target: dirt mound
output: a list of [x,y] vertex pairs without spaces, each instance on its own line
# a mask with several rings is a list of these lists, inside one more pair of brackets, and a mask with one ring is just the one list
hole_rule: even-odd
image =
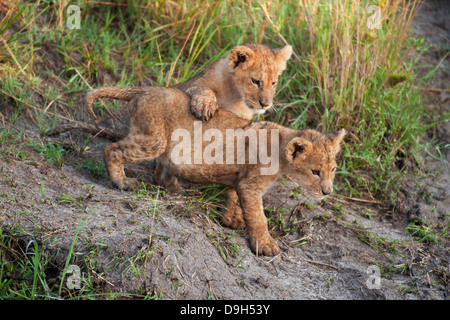
[[[80,175],[80,170],[68,165],[60,168],[30,159],[23,161],[6,161],[1,169],[0,208],[4,212],[0,217],[0,223],[5,232],[21,229],[24,238],[34,237],[52,256],[54,263],[62,271],[73,241],[74,249],[70,263],[77,265],[85,272],[95,278],[102,290],[138,294],[156,294],[159,298],[185,299],[355,299],[446,298],[448,293],[448,261],[443,257],[442,246],[433,246],[435,252],[426,252],[423,244],[411,242],[409,236],[381,212],[371,208],[352,205],[334,200],[320,207],[302,204],[301,196],[293,195],[291,190],[296,188],[287,181],[282,181],[269,192],[264,199],[273,232],[284,252],[274,258],[256,257],[249,248],[248,239],[244,231],[235,232],[220,225],[211,215],[212,209],[192,201],[192,195],[176,195],[158,191],[150,186],[137,192],[121,192],[111,188],[107,179],[96,179],[89,175]],[[370,286],[373,266],[380,272],[380,287]],[[130,167],[130,175],[148,168]]]
[[[143,188],[132,192],[122,192],[112,188],[105,172],[99,147],[104,141],[97,139],[80,151],[71,148],[71,161],[50,163],[37,154],[39,144],[51,144],[53,140],[45,137],[36,137],[32,131],[26,131],[20,140],[2,146],[0,158],[0,223],[3,233],[23,239],[24,245],[33,238],[50,257],[55,271],[54,286],[58,285],[62,275],[69,265],[78,266],[83,276],[80,292],[91,286],[96,293],[115,292],[117,297],[126,297],[131,294],[162,299],[449,299],[449,237],[436,235],[448,233],[449,219],[449,149],[442,148],[442,158],[437,160],[432,158],[418,159],[429,174],[423,178],[407,178],[403,184],[403,193],[396,208],[377,203],[335,196],[320,206],[309,205],[289,180],[282,179],[263,197],[271,232],[280,244],[283,253],[273,258],[256,256],[251,252],[245,231],[233,231],[220,225],[221,188],[202,188],[185,182],[186,194],[171,194],[152,185],[153,168],[150,163],[127,167],[127,175],[140,177],[144,182]],[[436,82],[438,97],[434,96],[433,111],[448,112],[448,57]],[[430,23],[449,30],[447,20],[442,20],[442,2],[435,1],[423,10],[433,10],[436,21],[418,20],[427,23],[418,31],[428,32]],[[446,145],[450,142],[448,121],[429,135]],[[432,39],[437,47],[433,63],[444,57],[440,39]],[[7,118],[9,108],[3,104],[1,112]],[[65,279],[62,292],[70,296]]]

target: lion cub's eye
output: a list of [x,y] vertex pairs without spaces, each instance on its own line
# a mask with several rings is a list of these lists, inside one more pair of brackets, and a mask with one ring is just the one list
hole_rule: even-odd
[[254,80],[256,79],[252,78],[252,83],[258,86],[259,88],[260,84],[260,81],[258,80]]
[[331,170],[332,172],[336,171],[337,168],[335,167]]
[[272,82],[272,86],[278,85],[277,84],[277,82]]
[[320,171],[318,170],[312,170],[312,174],[318,176],[320,176]]

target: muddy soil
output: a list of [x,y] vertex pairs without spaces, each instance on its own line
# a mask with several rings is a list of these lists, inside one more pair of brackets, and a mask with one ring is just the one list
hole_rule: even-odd
[[[153,165],[148,163],[127,167],[127,175],[141,177],[147,184],[147,190],[121,192],[112,187],[107,177],[95,174],[78,164],[86,160],[102,161],[101,146],[104,141],[98,139],[81,155],[74,152],[72,158],[59,167],[48,163],[41,156],[33,155],[21,161],[8,154],[0,155],[0,224],[4,232],[15,233],[18,229],[24,240],[34,238],[51,256],[56,267],[62,271],[72,243],[75,239],[73,262],[90,275],[101,292],[146,293],[165,299],[449,299],[450,251],[448,237],[439,237],[439,243],[420,241],[405,229],[412,220],[422,219],[430,224],[430,228],[449,227],[450,186],[449,149],[442,148],[442,160],[423,156],[421,169],[429,175],[405,179],[396,209],[377,203],[369,203],[335,196],[319,207],[307,205],[290,180],[282,179],[263,197],[272,232],[283,252],[275,257],[256,256],[251,252],[245,231],[233,231],[219,224],[220,201],[212,203],[197,200],[208,192],[184,181],[186,192],[180,195],[158,190],[152,186]],[[444,1],[428,1],[417,20],[415,32],[424,36],[434,47],[426,56],[432,67],[448,52],[450,6]],[[449,111],[449,60],[447,56],[429,88],[438,89],[430,92],[430,110],[437,112]],[[430,132],[428,138],[446,144],[450,143],[450,129],[448,121]],[[77,132],[55,138],[41,137],[29,129],[24,132],[28,138],[48,143],[55,139],[70,141]],[[11,110],[7,103],[1,103],[0,110],[6,118]],[[25,141],[21,147],[27,148]]]

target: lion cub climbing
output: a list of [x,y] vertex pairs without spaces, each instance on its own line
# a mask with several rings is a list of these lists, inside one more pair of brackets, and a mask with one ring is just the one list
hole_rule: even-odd
[[252,122],[220,109],[208,122],[197,121],[190,111],[190,97],[179,90],[172,88],[148,87],[146,88],[110,88],[109,95],[104,92],[103,97],[127,97],[130,114],[130,132],[123,140],[109,145],[104,150],[106,166],[113,184],[121,189],[130,189],[140,185],[135,179],[127,178],[124,172],[124,165],[128,163],[136,163],[160,157],[163,164],[177,177],[195,182],[220,184],[231,187],[228,196],[227,210],[222,217],[225,225],[234,228],[246,227],[249,235],[252,249],[259,254],[275,255],[281,252],[276,242],[269,234],[267,223],[263,210],[262,196],[280,174],[289,175],[301,185],[306,193],[320,199],[332,192],[336,165],[336,155],[339,151],[341,142],[345,134],[345,129],[331,135],[325,135],[313,130],[298,131],[270,122]]
[[[191,98],[190,105],[191,111],[198,119],[209,120],[219,108],[233,113],[243,118],[250,120],[257,114],[263,114],[272,106],[274,96],[277,86],[279,77],[286,68],[287,63],[293,52],[292,46],[288,45],[280,49],[272,49],[262,44],[245,44],[236,47],[231,50],[228,56],[218,61],[206,69],[202,73],[195,77],[177,85],[177,88],[187,93]],[[237,104],[238,100],[244,103]]]
[[[245,119],[251,120],[255,114],[263,114],[271,107],[278,83],[278,78],[286,68],[287,63],[293,52],[292,46],[288,45],[279,49],[273,49],[261,44],[244,44],[233,48],[227,56],[214,63],[198,75],[182,83],[176,85],[175,87],[188,94],[191,99],[189,104],[191,112],[200,120],[209,120],[219,108],[233,113]],[[102,98],[104,91],[111,88],[103,88],[95,91],[93,98]],[[88,103],[89,111],[94,118],[96,118],[92,105]]]

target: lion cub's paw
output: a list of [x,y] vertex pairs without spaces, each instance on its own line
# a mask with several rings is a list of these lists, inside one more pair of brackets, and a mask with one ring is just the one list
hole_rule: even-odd
[[273,256],[279,254],[281,251],[278,245],[274,239],[269,235],[270,236],[260,239],[251,240],[251,245],[253,250],[259,255]]
[[175,180],[173,180],[169,183],[168,183],[165,181],[161,184],[160,185],[167,190],[172,193],[183,193],[184,191],[184,189],[178,182],[175,177]]
[[130,190],[135,189],[141,186],[141,185],[137,179],[133,178],[127,178],[125,179],[114,183],[114,184],[116,187],[122,190]]
[[192,95],[190,104],[191,108],[191,111],[197,118],[202,120],[207,121],[215,114],[218,109],[218,105],[217,102],[216,97],[213,92],[210,93],[206,92],[202,92],[204,93]]
[[233,211],[228,211],[223,214],[222,219],[223,224],[227,227],[235,230],[242,229],[245,225],[245,221],[244,223],[242,212],[240,207],[238,206],[237,205]]

